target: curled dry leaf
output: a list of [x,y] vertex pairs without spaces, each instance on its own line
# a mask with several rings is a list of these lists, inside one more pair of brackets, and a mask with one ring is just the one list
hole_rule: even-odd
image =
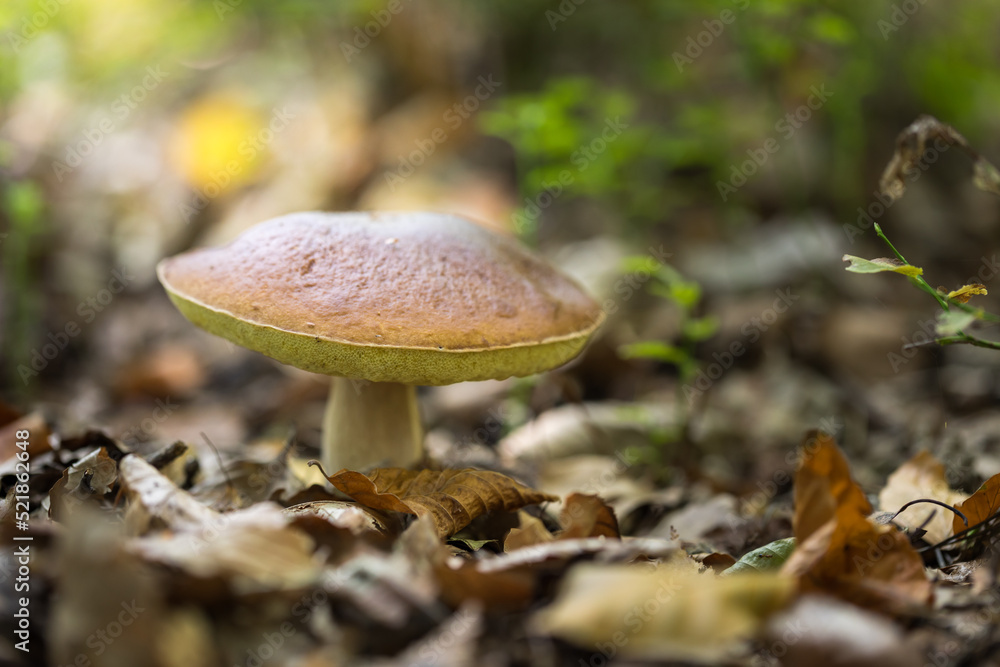
[[349,530],[353,535],[358,535],[368,532],[373,532],[383,535],[392,535],[400,532],[398,522],[391,520],[388,516],[370,508],[364,507],[356,503],[336,500],[317,500],[297,504],[286,508],[282,511],[291,516],[316,516],[324,519],[335,526]]
[[620,538],[620,532],[614,510],[610,507],[597,495],[592,495],[573,493],[567,497],[564,508],[560,514],[560,519],[564,527],[563,531],[559,535],[559,539],[566,539],[596,537]]
[[847,461],[829,436],[814,433],[806,440],[805,449],[795,481],[796,520],[795,525],[796,548],[781,571],[798,579],[800,591],[829,594],[870,609],[896,614],[909,612],[931,601],[932,587],[924,573],[922,560],[905,535],[890,525],[877,525],[866,519],[872,508],[860,488],[851,478]]
[[[1000,509],[1000,473],[989,479],[974,493],[967,499],[957,504],[957,508],[967,517],[970,528],[988,519]],[[955,515],[952,522],[954,533],[962,532],[966,527],[959,516]]]
[[1000,174],[992,164],[972,149],[965,138],[952,127],[928,115],[921,115],[898,135],[894,155],[881,176],[880,189],[893,200],[900,198],[905,191],[905,183],[914,170],[921,169],[919,163],[923,157],[928,142],[933,141],[936,149],[941,152],[951,146],[957,146],[969,156],[974,165],[973,183],[982,190],[1000,195]]
[[[879,494],[879,503],[882,509],[889,512],[896,512],[908,502],[919,499],[932,499],[953,506],[962,500],[965,495],[950,489],[943,464],[927,451],[922,451],[903,464],[888,477],[886,484]],[[934,545],[952,535],[952,521],[953,513],[941,507],[928,504],[918,504],[908,508],[894,518],[893,522],[912,531],[921,526],[927,532],[926,541]]]
[[430,516],[433,520],[439,536],[443,538],[455,534],[479,516],[496,510],[515,511],[527,505],[558,499],[530,488],[501,473],[471,469],[436,471],[425,470],[417,471],[394,468],[374,469],[368,476],[345,469],[327,479],[339,490],[365,506],[384,511],[393,511],[419,516]]

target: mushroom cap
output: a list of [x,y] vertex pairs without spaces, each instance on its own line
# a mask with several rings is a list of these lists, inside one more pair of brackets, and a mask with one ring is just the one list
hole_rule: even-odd
[[197,249],[161,261],[156,272],[173,302],[189,320],[212,333],[291,365],[317,373],[382,382],[431,385],[528,375],[559,366],[576,356],[605,317],[602,309],[576,283],[516,242],[456,216],[430,213],[307,213],[291,214],[258,224],[224,247]]

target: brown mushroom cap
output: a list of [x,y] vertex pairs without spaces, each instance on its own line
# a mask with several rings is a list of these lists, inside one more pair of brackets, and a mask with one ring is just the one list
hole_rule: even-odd
[[299,368],[325,374],[378,381],[430,385],[528,375],[559,366],[577,355],[605,317],[601,309],[577,284],[510,238],[500,236],[459,217],[428,213],[310,213],[283,216],[253,227],[227,246],[195,250],[161,261],[157,275],[177,307],[190,320],[210,332]]

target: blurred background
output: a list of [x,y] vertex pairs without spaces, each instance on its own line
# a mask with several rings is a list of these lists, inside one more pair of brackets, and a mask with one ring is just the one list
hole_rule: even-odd
[[[970,161],[958,151],[934,151],[891,207],[880,203],[876,186],[900,131],[925,112],[953,126],[987,157],[1000,160],[1000,1],[926,3],[916,0],[837,3],[776,0],[460,2],[456,0],[319,2],[246,0],[6,0],[0,7],[0,372],[4,412],[32,414],[67,433],[97,427],[133,446],[178,439],[200,444],[204,432],[223,451],[253,439],[284,436],[293,423],[307,452],[317,445],[327,382],[196,331],[170,305],[154,276],[159,259],[195,246],[222,244],[257,222],[292,211],[426,209],[458,213],[521,239],[583,282],[605,305],[609,322],[582,360],[545,377],[422,391],[433,453],[473,459],[546,411],[591,405],[586,418],[614,446],[632,442],[657,478],[688,473],[743,493],[771,471],[811,425],[836,431],[850,452],[895,466],[893,451],[929,446],[956,461],[996,439],[999,354],[971,348],[903,350],[930,332],[937,305],[898,276],[845,274],[841,255],[888,255],[870,227],[874,220],[933,284],[955,289],[973,276],[993,290],[999,201],[972,186]],[[596,404],[635,408],[599,414]]]

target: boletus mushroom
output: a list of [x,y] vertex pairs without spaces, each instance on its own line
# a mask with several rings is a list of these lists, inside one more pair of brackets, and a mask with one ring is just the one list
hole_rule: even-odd
[[374,465],[409,466],[421,459],[423,437],[414,387],[530,375],[562,365],[578,355],[605,317],[600,307],[572,280],[517,242],[456,216],[430,213],[306,213],[287,215],[256,225],[224,247],[196,249],[161,261],[157,276],[183,316],[207,331],[301,369],[334,377],[323,425],[323,462],[329,473],[344,468],[363,470]]

